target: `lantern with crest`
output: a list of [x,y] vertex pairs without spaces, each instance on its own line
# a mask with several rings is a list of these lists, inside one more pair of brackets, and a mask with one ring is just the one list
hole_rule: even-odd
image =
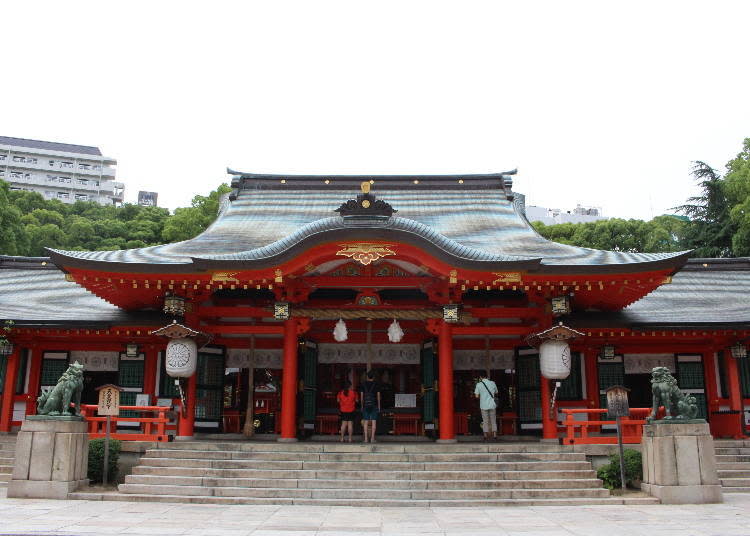
[[568,340],[585,335],[560,323],[558,325],[536,334],[531,335],[528,339],[529,344],[539,348],[540,368],[541,374],[548,379],[561,380],[566,378],[570,375],[571,365],[571,354]]

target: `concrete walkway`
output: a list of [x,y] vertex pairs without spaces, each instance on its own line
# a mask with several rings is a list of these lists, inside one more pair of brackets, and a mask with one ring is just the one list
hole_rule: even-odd
[[374,508],[282,506],[232,506],[148,503],[33,500],[5,498],[3,489],[0,501],[0,535],[89,535],[94,534],[228,536],[267,536],[444,535],[593,536],[750,536],[750,494],[726,495],[724,504],[715,505],[661,506],[517,507],[487,508]]

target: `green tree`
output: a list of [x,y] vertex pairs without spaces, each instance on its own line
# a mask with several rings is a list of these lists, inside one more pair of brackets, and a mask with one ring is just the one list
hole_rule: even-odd
[[674,208],[691,219],[685,229],[684,243],[687,249],[693,249],[695,257],[733,257],[732,241],[736,228],[730,217],[731,208],[729,204],[725,183],[717,171],[704,162],[696,160],[692,172],[693,177],[698,181],[701,191],[700,195],[689,198],[687,203]]
[[680,250],[685,222],[671,216],[661,216],[648,222],[633,219],[627,220],[617,218],[584,223],[566,223],[554,225],[546,225],[541,222],[536,222],[532,224],[539,234],[552,241],[582,247],[615,251],[630,252],[667,252]]
[[21,221],[22,213],[17,207],[13,205],[9,196],[10,190],[7,182],[0,180],[0,254],[13,255],[23,255],[27,254],[29,243],[29,239],[24,226]]
[[22,214],[29,214],[35,209],[42,209],[46,207],[47,201],[39,194],[40,193],[20,190],[10,191],[9,198],[11,204],[20,210]]
[[41,225],[44,225],[50,223],[62,228],[66,218],[58,212],[41,208],[43,209],[35,209],[27,216],[30,216]]
[[90,220],[79,216],[74,216],[66,221],[65,231],[67,238],[67,247],[71,249],[77,249],[82,250],[95,249],[100,239],[97,235],[94,227]]
[[67,237],[61,228],[53,224],[37,225],[26,225],[26,231],[30,240],[30,244],[27,254],[33,256],[45,256],[47,253],[44,248],[63,249],[67,246]]
[[732,248],[734,256],[750,256],[750,138],[745,138],[741,152],[736,157],[728,162],[726,166],[727,172],[724,178],[725,184],[725,189],[728,201],[731,206],[730,213],[730,219],[735,229],[732,238]]
[[180,208],[176,209],[174,215],[165,222],[161,237],[167,242],[175,242],[190,239],[206,229],[217,218],[221,196],[232,191],[225,182],[207,196],[196,195],[192,200],[191,207]]

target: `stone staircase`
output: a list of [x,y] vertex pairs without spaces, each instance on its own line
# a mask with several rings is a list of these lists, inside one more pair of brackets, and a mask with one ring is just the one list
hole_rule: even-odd
[[735,493],[750,492],[750,440],[714,440],[718,475],[722,485],[722,491],[725,493]]
[[70,498],[228,504],[288,504],[366,506],[479,506],[530,505],[653,504],[659,501],[649,497],[613,497],[602,485],[584,454],[556,444],[531,443],[513,444],[460,444],[445,445],[418,443],[405,444],[385,443],[372,444],[244,442],[202,442],[163,443],[147,451],[116,493],[74,493]]
[[13,469],[16,438],[15,434],[0,435],[0,488],[7,487],[8,483],[10,480]]

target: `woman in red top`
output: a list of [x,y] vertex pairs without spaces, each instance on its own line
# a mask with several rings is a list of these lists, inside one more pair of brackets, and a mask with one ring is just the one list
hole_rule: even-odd
[[351,381],[346,381],[342,390],[336,396],[339,407],[341,418],[341,427],[340,431],[342,443],[344,440],[344,434],[348,428],[348,441],[352,443],[353,423],[358,395],[351,387]]

